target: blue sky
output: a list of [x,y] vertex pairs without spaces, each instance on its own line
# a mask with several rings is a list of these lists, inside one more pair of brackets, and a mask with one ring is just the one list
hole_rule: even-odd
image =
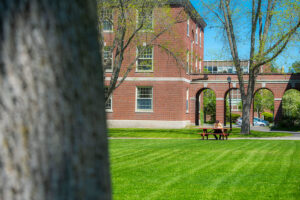
[[[203,11],[202,5],[200,4],[198,0],[190,0],[196,9],[205,20],[207,24],[204,35],[204,60],[221,60],[232,59],[230,52],[226,47],[227,43],[224,41],[224,37],[223,33],[220,29],[213,27],[217,25],[215,21],[207,19],[204,15],[207,15]],[[288,48],[280,55],[279,55],[275,61],[276,64],[280,69],[283,65],[287,73],[289,67],[296,61],[300,61],[300,42],[295,42],[290,44]],[[250,43],[246,41],[247,42],[238,43],[238,48],[239,54],[241,59],[249,59],[249,49]],[[241,17],[240,20],[243,23],[246,19]],[[246,30],[241,34],[247,34]],[[248,32],[249,34],[249,29]]]

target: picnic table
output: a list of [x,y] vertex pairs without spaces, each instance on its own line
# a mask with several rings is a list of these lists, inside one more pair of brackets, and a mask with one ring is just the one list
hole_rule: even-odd
[[[228,140],[229,132],[228,133],[228,128],[216,128],[210,127],[207,127],[203,128],[198,128],[203,130],[202,131],[202,132],[197,133],[200,134],[202,136],[202,140],[204,140],[205,135],[208,141],[208,135],[219,135],[219,141],[222,137],[223,141],[225,137],[227,141]],[[218,133],[215,133],[216,131],[214,130],[220,130],[218,131],[216,132]]]

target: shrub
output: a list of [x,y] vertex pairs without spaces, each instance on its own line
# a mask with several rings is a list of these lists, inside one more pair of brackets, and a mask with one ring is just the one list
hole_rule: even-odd
[[262,115],[264,116],[264,120],[265,120],[271,123],[273,122],[273,114],[268,112],[263,112]]
[[[231,119],[232,123],[236,123],[235,122],[240,116],[240,114],[232,113],[231,115]],[[230,122],[229,118],[230,120],[230,115],[228,115],[230,114],[226,115],[226,121]]]

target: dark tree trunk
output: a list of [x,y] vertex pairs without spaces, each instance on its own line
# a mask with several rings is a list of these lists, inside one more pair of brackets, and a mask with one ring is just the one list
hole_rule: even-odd
[[243,102],[242,117],[243,117],[241,129],[241,134],[250,134],[250,117],[251,103],[251,99],[250,102],[248,98],[247,95],[245,99],[243,99],[244,104]]
[[0,147],[0,200],[71,200],[82,199],[87,200],[110,199],[110,185],[105,117],[101,60],[97,38],[97,23],[96,2],[83,0],[1,0],[0,5]]

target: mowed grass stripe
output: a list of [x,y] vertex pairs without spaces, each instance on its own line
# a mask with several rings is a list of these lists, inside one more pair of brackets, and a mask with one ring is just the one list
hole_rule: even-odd
[[213,169],[215,170],[217,175],[213,182],[211,182],[210,187],[208,191],[208,193],[206,193],[208,199],[212,199],[213,198],[220,193],[224,191],[226,191],[226,189],[224,189],[224,185],[228,185],[229,179],[236,175],[240,174],[241,173],[245,173],[245,168],[249,169],[249,163],[256,162],[257,164],[255,165],[258,165],[265,155],[259,154],[259,150],[260,151],[264,149],[267,149],[272,145],[268,144],[261,144],[263,145],[255,146],[255,149],[250,150],[242,152],[239,153],[242,153],[238,156],[234,158],[227,157],[223,159],[227,161],[225,161]]
[[290,161],[288,167],[286,167],[286,175],[285,175],[277,189],[278,189],[279,193],[276,197],[278,199],[300,199],[300,186],[299,182],[300,172],[299,168],[300,164],[300,152],[299,154],[300,148],[300,143],[294,142],[295,144],[295,148],[293,149],[293,153],[290,155],[289,160]]
[[[231,150],[223,150],[214,154],[209,158],[210,154],[204,154],[201,159],[199,159],[199,155],[195,154],[191,157],[185,158],[185,160],[193,161],[197,161],[189,164],[193,164],[195,165],[190,165],[185,168],[184,170],[185,172],[173,177],[169,180],[163,184],[160,185],[160,190],[158,190],[154,192],[148,194],[146,199],[155,199],[161,195],[163,193],[167,193],[172,190],[172,188],[180,186],[180,182],[184,179],[189,178],[187,177],[192,177],[197,173],[203,170],[211,168],[215,166],[221,161],[225,158],[230,155],[233,149],[229,149]],[[246,144],[236,147],[235,151],[241,148],[246,148],[244,147],[249,145],[248,144],[244,145]],[[177,171],[181,169],[182,168],[177,168]],[[199,164],[203,162],[205,162],[203,164],[199,165]],[[238,157],[240,155],[234,155]],[[178,186],[175,185],[178,184]]]
[[[132,153],[128,158],[129,162],[125,162],[123,157],[119,163],[118,159],[111,162],[113,185],[113,193],[114,199],[208,199],[300,199],[299,189],[300,181],[300,157],[299,141],[204,141],[194,140],[190,141],[174,140],[144,140],[142,141],[132,140],[124,142],[110,141],[110,153],[113,160],[114,152],[119,153],[120,149],[130,149],[134,152],[140,150],[145,151],[145,155],[139,154],[138,159]],[[140,160],[135,163],[135,159]],[[131,165],[131,161],[136,164]],[[150,158],[152,162],[148,162]]]
[[[213,199],[217,194],[222,192],[218,190],[218,186],[226,179],[227,174],[241,166],[235,161],[241,159],[245,161],[249,159],[245,152],[254,148],[252,143],[242,143],[245,144],[251,144],[250,149],[241,148],[247,151],[243,151],[232,149],[232,151],[224,157],[222,158],[222,162],[217,163],[217,164],[210,168],[207,168],[203,171],[199,171],[196,176],[190,177],[186,180],[181,181],[188,183],[190,193],[182,193],[175,199],[190,199],[196,196],[202,196],[208,199],[212,198]],[[174,187],[179,187],[179,185],[174,185]]]
[[[218,187],[217,191],[220,191],[215,196],[220,198],[224,196],[226,196],[230,198],[235,197],[235,199],[246,199],[251,197],[247,196],[248,191],[254,192],[250,189],[245,190],[243,189],[245,185],[245,180],[250,179],[254,176],[255,176],[255,172],[256,170],[261,168],[261,164],[265,162],[263,162],[268,156],[270,151],[272,151],[276,150],[276,146],[269,143],[268,146],[263,146],[260,144],[257,145],[264,147],[263,148],[259,148],[257,147],[249,152],[246,152],[246,157],[252,157],[247,160],[239,160],[239,162],[235,164],[240,166],[240,167],[234,171],[230,171],[227,175],[223,180],[223,182],[218,185]],[[243,195],[240,196],[241,192]]]

